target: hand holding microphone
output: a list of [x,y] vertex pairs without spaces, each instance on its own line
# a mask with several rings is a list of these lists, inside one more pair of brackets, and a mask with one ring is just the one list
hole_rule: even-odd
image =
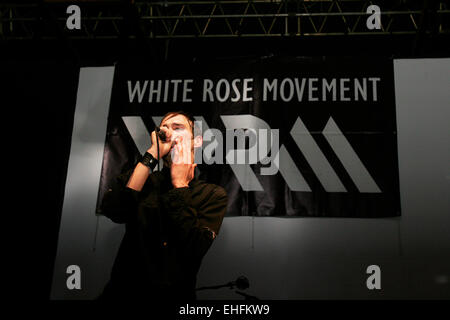
[[[164,128],[162,128],[156,127],[154,131],[152,131],[151,136],[151,141],[152,143],[151,147],[146,151],[149,152],[156,159],[158,159],[158,151],[157,147],[159,144],[159,159],[160,159],[166,155],[171,149],[173,144],[170,138]],[[158,138],[158,144],[157,141],[157,136]]]

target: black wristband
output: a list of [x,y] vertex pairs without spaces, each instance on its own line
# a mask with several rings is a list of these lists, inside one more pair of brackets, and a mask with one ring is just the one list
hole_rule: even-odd
[[142,157],[140,161],[141,163],[149,168],[153,171],[153,170],[156,166],[158,162],[150,153],[146,152],[145,153]]

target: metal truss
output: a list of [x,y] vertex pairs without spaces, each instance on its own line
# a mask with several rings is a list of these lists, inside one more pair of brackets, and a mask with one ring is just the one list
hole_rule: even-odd
[[[416,34],[450,34],[450,5],[448,1],[414,1],[400,0],[388,1],[346,0],[262,0],[244,1],[240,0],[206,1],[53,1],[48,0],[37,4],[0,4],[0,40],[52,39],[63,38],[78,39],[113,39],[122,37],[151,39],[245,37],[293,37]],[[67,30],[66,23],[68,16],[65,9],[72,4],[78,4],[81,9],[82,30]],[[369,5],[378,5],[381,10],[381,29],[369,30],[365,23],[370,15],[366,11]]]

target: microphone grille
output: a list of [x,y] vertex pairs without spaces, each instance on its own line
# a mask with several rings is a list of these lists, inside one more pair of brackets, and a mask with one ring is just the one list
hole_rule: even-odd
[[157,133],[159,137],[162,141],[165,141],[166,139],[166,135],[164,131],[161,131],[158,127]]

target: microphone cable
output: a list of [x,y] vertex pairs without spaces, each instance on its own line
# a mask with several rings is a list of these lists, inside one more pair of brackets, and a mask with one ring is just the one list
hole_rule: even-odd
[[160,129],[157,125],[155,128],[156,134],[157,151],[157,162],[158,160],[157,165],[158,171],[160,171],[160,159],[159,142],[159,135]]
[[[158,198],[158,206],[157,206],[159,226],[159,237],[160,243],[163,247],[163,260],[164,258],[163,265],[164,263],[163,270],[163,282],[170,283],[168,271],[169,265],[169,258],[167,249],[167,241],[165,232],[162,221],[162,217],[160,208],[159,197]],[[156,133],[157,153],[157,168],[160,173],[160,156],[159,143],[160,133],[161,129],[157,126],[155,128]]]

